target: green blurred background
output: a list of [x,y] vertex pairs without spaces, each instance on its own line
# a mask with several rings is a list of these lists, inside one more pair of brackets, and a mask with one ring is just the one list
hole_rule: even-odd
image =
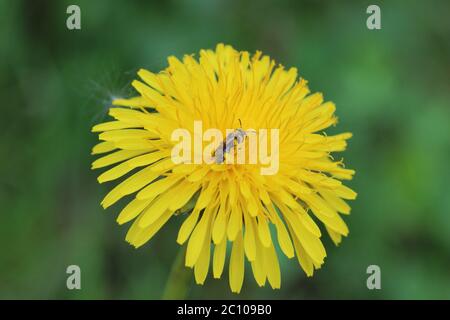
[[[160,299],[179,248],[175,241],[182,218],[174,218],[143,248],[135,250],[123,240],[128,226],[118,226],[115,221],[120,204],[105,211],[98,204],[111,186],[99,185],[89,165],[95,159],[89,153],[97,138],[90,131],[92,125],[104,120],[112,97],[130,95],[130,82],[139,68],[144,67],[156,72],[165,67],[167,56],[198,52],[200,48],[213,48],[219,42],[231,44],[241,50],[262,50],[284,65],[298,67],[301,76],[308,79],[312,91],[324,92],[325,98],[336,103],[340,123],[332,131],[350,131],[355,134],[344,156],[347,166],[357,170],[356,178],[349,185],[360,193],[352,205],[352,215],[347,218],[351,235],[337,248],[324,236],[328,255],[325,266],[307,279],[295,260],[282,259],[282,289],[274,291],[268,287],[258,289],[248,266],[243,289],[239,296],[230,293],[227,269],[221,281],[208,277],[205,286],[190,285],[188,298],[339,299],[436,299],[450,298],[450,199],[449,195],[450,165],[450,3],[446,1],[238,1],[213,0],[131,1],[12,1],[0,0],[0,86],[1,106],[0,125],[0,298],[117,299]],[[369,4],[381,5],[382,30],[371,31],[366,28],[366,9]],[[66,27],[66,7],[77,3],[81,9],[82,30],[70,32]],[[66,267],[72,264],[81,266],[82,289],[70,291],[66,288]],[[381,267],[382,290],[368,290],[366,268],[373,263]]]

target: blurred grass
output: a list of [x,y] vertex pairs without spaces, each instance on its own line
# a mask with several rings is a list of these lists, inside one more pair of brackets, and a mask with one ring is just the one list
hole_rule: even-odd
[[[258,288],[251,273],[247,272],[241,296],[232,295],[228,287],[227,269],[221,282],[208,277],[205,286],[192,285],[188,298],[272,298],[276,299],[315,298],[366,298],[371,299],[450,298],[450,198],[448,192],[450,149],[450,26],[448,1],[403,1],[379,2],[382,12],[382,30],[368,31],[365,25],[368,1],[205,1],[126,2],[92,1],[21,1],[1,0],[0,5],[0,93],[1,97],[0,174],[0,250],[0,298],[30,298],[93,299],[114,298],[157,299],[161,297],[171,264],[177,255],[176,235],[181,219],[174,219],[142,249],[136,250],[123,241],[127,228],[114,223],[120,204],[104,212],[98,204],[109,187],[96,184],[96,173],[90,171],[90,150],[97,138],[89,132],[92,125],[104,119],[112,97],[130,94],[129,83],[141,66],[157,72],[166,66],[166,56],[197,52],[202,48],[213,48],[218,41],[228,43],[242,50],[261,50],[287,66],[296,66],[309,83],[312,90],[324,92],[325,98],[336,102],[340,123],[333,131],[352,131],[354,135],[344,156],[347,166],[357,170],[356,178],[350,184],[360,195],[352,205],[352,215],[347,218],[351,235],[336,249],[328,239],[324,239],[328,254],[325,265],[313,278],[306,278],[295,261],[282,258],[282,290]],[[76,3],[82,8],[82,31],[68,31],[65,26],[66,6]],[[380,265],[382,272],[382,291],[369,291],[366,287],[366,267],[371,264]],[[66,290],[66,266],[78,264],[82,271],[82,291]]]

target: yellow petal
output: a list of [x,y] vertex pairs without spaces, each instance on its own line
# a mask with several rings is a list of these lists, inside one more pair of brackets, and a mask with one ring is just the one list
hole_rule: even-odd
[[159,136],[147,130],[139,129],[121,129],[119,130],[113,130],[102,132],[104,133],[99,134],[99,138],[100,140],[111,141],[118,141],[128,139],[152,139],[159,138]]
[[324,189],[319,189],[320,193],[324,199],[325,200],[326,200],[333,209],[344,214],[350,214],[350,210],[351,210],[350,206],[343,200],[337,196],[336,195],[335,193]]
[[234,182],[234,181],[229,184],[229,202],[231,206],[235,206],[237,201],[237,188],[238,188]]
[[263,188],[259,188],[258,190],[259,192],[259,196],[262,201],[265,205],[267,205],[271,204],[271,201],[269,195],[265,189]]
[[335,213],[332,217],[324,215],[323,215],[319,212],[314,212],[314,208],[313,210],[314,214],[329,228],[342,235],[347,236],[349,231],[347,226],[338,213]]
[[157,75],[145,69],[140,69],[138,72],[139,77],[143,80],[149,85],[153,88],[161,92],[163,91]]
[[230,241],[234,241],[237,235],[242,228],[242,211],[239,205],[238,205],[231,207],[231,212],[228,224],[227,234],[228,238]]
[[152,202],[142,215],[139,225],[141,228],[145,228],[155,222],[166,210],[173,212],[175,211],[169,209],[170,204],[176,194],[177,190],[174,190],[170,190],[163,194],[159,196],[154,200]]
[[336,213],[321,197],[316,194],[312,194],[308,195],[304,195],[302,199],[303,200],[312,208],[314,213],[318,212],[326,216],[334,216]]
[[[208,273],[210,261],[210,241],[204,241],[204,244],[198,259],[194,267],[194,270],[195,280],[197,284],[203,284],[205,280]],[[208,237],[206,238],[210,238],[210,236]]]
[[163,96],[157,91],[137,80],[132,81],[132,86],[143,96],[149,100],[153,107],[157,109],[159,113],[167,117],[171,118],[175,118],[175,111],[174,107],[170,105],[169,100]]
[[339,245],[342,239],[342,235],[338,233],[327,227],[326,228],[326,229],[330,237],[335,245]]
[[121,139],[123,140],[118,140],[113,142],[115,147],[120,149],[127,150],[145,150],[149,151],[154,150],[157,148],[157,144],[155,141],[146,139]]
[[116,186],[116,188],[112,189],[104,198],[101,203],[102,207],[105,209],[115,203],[123,197],[123,196],[119,191]]
[[196,170],[188,176],[187,180],[188,180],[191,182],[196,182],[200,180],[205,177],[205,176],[209,171],[210,170],[208,166],[203,166]]
[[248,211],[252,217],[256,217],[257,216],[259,211],[258,204],[259,198],[258,200],[251,194],[250,194],[247,200],[248,201],[247,206]]
[[132,158],[142,154],[146,152],[147,151],[139,150],[120,150],[100,158],[96,160],[92,163],[92,169],[94,169],[103,167]]
[[131,98],[127,99],[114,99],[112,103],[112,104],[116,106],[123,106],[135,108],[149,107],[150,106],[150,102],[146,98],[141,96]]
[[247,180],[242,180],[238,182],[240,183],[239,184],[241,193],[244,197],[244,198],[248,198],[249,197],[251,193],[249,185],[246,181]]
[[133,110],[128,108],[109,108],[109,115],[120,121],[128,123],[136,127],[156,127],[162,122],[167,123],[167,119],[164,119],[160,114],[156,113],[145,113],[137,110]]
[[205,241],[210,242],[210,239],[206,238],[211,222],[211,210],[205,210],[204,214],[195,228],[189,240],[187,248],[186,256],[185,265],[189,267],[193,267],[197,261],[199,257],[200,253]]
[[302,246],[314,262],[319,263],[317,264],[322,264],[325,257],[326,257],[326,253],[322,243],[319,238],[313,235],[300,223],[295,226],[291,226],[293,233],[293,238],[297,237],[297,238]]
[[221,277],[223,270],[225,261],[227,244],[227,240],[223,238],[223,241],[218,244],[215,245],[213,260],[213,274],[214,278],[218,279]]
[[[101,174],[98,178],[99,183],[102,183],[108,181],[114,180],[126,174],[136,168],[140,166],[150,165],[164,157],[168,155],[166,151],[161,151],[159,152],[154,152],[139,156],[122,163],[108,170]],[[153,171],[155,171],[155,167],[157,167],[159,163],[152,165]],[[123,150],[121,151],[128,152],[132,152],[136,153],[136,151],[131,151]],[[144,153],[143,151],[139,153]]]
[[[140,228],[141,231],[137,234],[133,240],[129,242],[137,248],[141,246],[150,240],[161,228],[170,218],[173,214],[174,213],[170,211],[166,211],[152,224],[145,228]],[[135,221],[134,224],[139,225],[139,221]]]
[[165,178],[161,179],[154,182],[149,185],[136,194],[136,198],[141,200],[155,197],[169,189],[172,186],[183,178],[182,176],[172,175]]
[[100,175],[99,175],[97,179],[99,183],[103,183],[105,182],[114,180],[121,177],[134,169],[130,167],[127,163],[122,163],[104,172]]
[[290,224],[295,227],[297,224],[301,223],[309,232],[317,237],[321,237],[321,232],[319,228],[309,215],[301,208],[295,211],[289,208],[282,203],[276,202],[276,204],[280,209],[283,214]]
[[256,253],[255,234],[255,229],[253,219],[255,218],[249,217],[245,214],[244,215],[245,224],[244,243],[244,247],[246,256],[249,261],[254,261],[256,258]]
[[334,190],[338,196],[344,199],[352,200],[356,199],[357,193],[348,187],[344,185],[341,185]]
[[266,275],[266,269],[264,265],[264,258],[263,247],[258,237],[255,238],[256,254],[257,258],[253,261],[251,261],[251,265],[254,277],[259,287],[260,286],[261,287],[265,285],[267,273]]
[[143,200],[135,199],[128,203],[128,204],[120,213],[117,219],[118,224],[123,224],[133,219],[139,215],[150,203],[153,199],[149,199]]
[[225,232],[227,229],[227,223],[230,210],[226,208],[224,204],[221,204],[217,215],[213,225],[212,237],[213,241],[216,245],[223,242],[224,240]]
[[194,228],[196,226],[200,212],[200,210],[198,210],[194,209],[192,213],[186,218],[179,230],[178,236],[177,239],[177,243],[182,244],[186,241]]
[[258,219],[258,234],[261,241],[264,247],[269,247],[272,243],[272,241],[269,228],[267,221],[265,217],[259,216]]
[[175,163],[173,163],[171,158],[167,158],[169,159],[164,159],[158,162],[154,165],[152,167],[152,171],[155,172],[164,172],[169,170],[175,167]]
[[[293,241],[297,257],[297,259],[300,265],[305,272],[308,277],[312,276],[314,271],[314,267],[313,262],[300,243],[297,237],[293,236]],[[291,234],[293,234],[292,230],[288,223],[288,227],[290,230]]]
[[235,293],[239,293],[242,287],[244,276],[245,265],[244,262],[244,250],[242,242],[242,232],[239,232],[234,240],[232,249],[231,254],[229,270],[229,278],[231,291]]
[[200,183],[189,183],[189,182],[183,184],[178,191],[178,193],[173,196],[171,200],[171,202],[169,208],[174,211],[184,206],[192,197],[198,190],[200,187]]
[[116,149],[116,147],[114,143],[109,141],[105,141],[99,143],[93,147],[91,154],[95,155],[96,154],[100,154],[112,151]]
[[132,193],[140,189],[158,177],[160,173],[153,173],[150,166],[136,173],[118,185],[110,191],[102,201],[102,205],[105,209],[110,206],[119,200],[124,196]]
[[283,252],[288,258],[292,258],[294,255],[294,249],[288,232],[284,224],[277,214],[275,220],[275,225],[277,232],[277,236],[280,247]]
[[268,280],[270,284],[273,289],[279,289],[281,285],[281,273],[280,268],[274,246],[272,244],[268,247],[263,247],[264,264],[266,271]]
[[200,210],[201,209],[205,208],[212,200],[218,189],[215,181],[211,181],[205,190],[202,190],[197,201],[197,206]]
[[144,155],[139,156],[132,159],[127,162],[129,166],[135,168],[141,166],[148,165],[160,160],[170,155],[170,151],[166,150],[162,150],[164,151],[159,151],[148,153]]
[[113,130],[124,129],[133,128],[134,126],[124,122],[118,121],[108,121],[110,122],[105,122],[94,126],[91,131],[94,132],[99,132]]

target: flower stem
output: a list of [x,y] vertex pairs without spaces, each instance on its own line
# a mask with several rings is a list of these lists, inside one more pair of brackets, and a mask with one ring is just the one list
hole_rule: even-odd
[[180,300],[185,299],[188,291],[192,272],[185,267],[184,263],[185,251],[183,246],[179,251],[172,266],[162,297],[162,299],[167,300]]

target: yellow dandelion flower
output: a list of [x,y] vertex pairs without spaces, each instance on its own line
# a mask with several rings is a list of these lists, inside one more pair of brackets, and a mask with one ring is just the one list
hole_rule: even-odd
[[[268,282],[273,289],[281,287],[281,275],[275,243],[275,238],[283,254],[290,258],[295,256],[308,277],[325,262],[326,252],[321,240],[322,232],[318,225],[319,220],[335,244],[348,234],[348,229],[340,214],[349,215],[350,207],[344,200],[356,198],[356,193],[340,181],[352,179],[354,171],[343,167],[342,161],[334,161],[330,153],[345,150],[351,132],[330,136],[321,132],[336,123],[335,104],[324,101],[321,93],[310,94],[306,81],[298,77],[295,67],[287,70],[259,52],[252,56],[246,51],[239,52],[227,45],[219,44],[215,50],[201,50],[198,59],[186,54],[181,61],[174,57],[168,57],[168,68],[156,74],[142,69],[137,73],[141,79],[133,81],[132,85],[138,93],[136,97],[114,100],[108,114],[115,120],[95,125],[91,131],[99,133],[100,143],[93,148],[93,154],[107,154],[93,162],[92,169],[111,167],[97,178],[100,183],[127,177],[106,195],[101,204],[105,209],[129,194],[132,198],[119,214],[117,220],[120,225],[133,220],[126,237],[127,241],[138,248],[152,238],[170,218],[185,219],[176,238],[180,245],[187,243],[185,265],[194,269],[195,281],[203,285],[211,265],[214,278],[222,277],[227,253],[227,243],[231,248],[229,263],[229,281],[232,292],[240,292],[244,280],[245,258],[249,261],[257,285],[263,286]],[[265,128],[278,129],[278,167],[275,174],[261,174],[262,163],[232,163],[222,160],[210,162],[174,162],[173,150],[177,143],[173,138],[173,132],[181,127],[195,136],[195,121],[201,121],[203,133],[210,128],[217,128],[226,136],[210,154],[212,158],[222,151],[226,159],[234,158],[229,153],[232,148],[250,143],[250,131],[240,130],[241,126],[255,130]],[[195,148],[186,152],[196,157]],[[227,135],[227,129],[234,129],[234,135]],[[244,155],[249,157],[251,148]]]

